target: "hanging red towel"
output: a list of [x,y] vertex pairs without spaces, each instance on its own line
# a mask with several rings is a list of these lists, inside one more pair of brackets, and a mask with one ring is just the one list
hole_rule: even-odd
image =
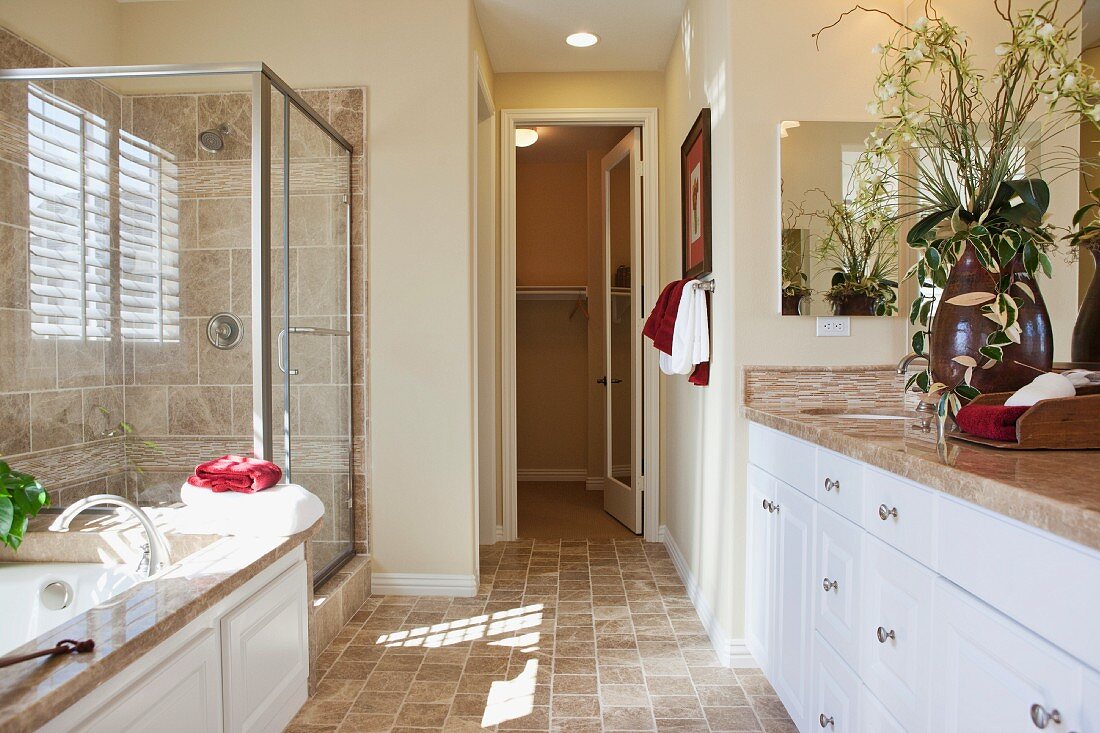
[[282,477],[281,468],[273,463],[249,456],[228,455],[200,464],[196,468],[194,473],[187,481],[193,486],[210,489],[217,493],[231,491],[242,493],[254,493],[275,485]]
[[663,353],[671,355],[675,322],[683,289],[690,280],[686,279],[670,282],[662,291],[654,307],[643,328],[643,334],[654,342],[654,346]]
[[1002,405],[979,405],[971,404],[960,409],[956,415],[955,420],[961,430],[969,434],[990,439],[1014,442],[1018,441],[1016,426],[1018,419],[1030,408],[1026,406],[1007,407]]
[[689,382],[694,385],[699,386],[707,386],[709,382],[710,363],[707,361],[697,365],[689,377]]

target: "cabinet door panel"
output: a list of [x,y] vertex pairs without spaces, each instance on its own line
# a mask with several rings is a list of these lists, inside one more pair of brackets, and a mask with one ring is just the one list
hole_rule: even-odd
[[777,487],[776,600],[773,617],[776,625],[774,633],[773,686],[794,720],[805,720],[812,659],[812,600],[810,594],[811,585],[814,519],[815,503],[805,495],[779,481]]
[[748,468],[747,549],[746,645],[761,669],[768,675],[771,670],[769,653],[772,643],[771,633],[774,598],[775,530],[777,519],[774,511],[769,511],[769,506],[775,505],[776,480],[751,463]]
[[935,712],[934,728],[945,733],[1023,733],[1037,730],[1031,711],[1032,705],[1042,705],[1047,712],[1057,710],[1062,722],[1048,721],[1043,731],[1069,731],[1071,722],[1079,718],[1078,706],[1081,668],[1077,662],[942,578],[936,582],[935,601],[937,611],[934,638],[937,672],[934,682]]
[[837,733],[856,733],[859,729],[860,697],[861,682],[851,669],[819,635],[815,635],[815,645],[812,695],[807,726],[810,731],[820,728]]
[[891,716],[869,690],[864,686],[861,691],[860,728],[861,733],[907,733],[903,727]]
[[902,725],[913,731],[927,730],[929,682],[931,662],[931,639],[933,574],[911,559],[871,537],[864,537],[864,609],[862,627],[860,676],[871,690]]
[[859,666],[859,615],[861,599],[860,579],[861,573],[860,564],[862,529],[828,510],[819,507],[817,514],[817,529],[816,572],[814,577],[813,594],[815,598],[815,628],[853,669]]

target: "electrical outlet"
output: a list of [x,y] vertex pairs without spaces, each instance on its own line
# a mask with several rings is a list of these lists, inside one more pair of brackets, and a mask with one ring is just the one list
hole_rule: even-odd
[[833,316],[831,317],[817,317],[816,322],[816,335],[819,337],[846,337],[850,336],[850,317],[846,316]]

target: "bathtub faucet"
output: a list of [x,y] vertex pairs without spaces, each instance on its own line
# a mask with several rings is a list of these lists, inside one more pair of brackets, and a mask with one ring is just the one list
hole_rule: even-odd
[[73,519],[84,510],[97,506],[113,506],[128,509],[142,526],[147,536],[147,543],[142,546],[143,552],[138,565],[138,572],[144,571],[148,575],[152,575],[166,567],[171,563],[167,541],[145,512],[127,499],[116,495],[100,494],[80,499],[64,509],[51,526],[52,531],[67,531]]

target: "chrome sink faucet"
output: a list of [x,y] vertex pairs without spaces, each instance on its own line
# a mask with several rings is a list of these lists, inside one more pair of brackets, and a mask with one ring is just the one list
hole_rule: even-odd
[[904,375],[907,373],[909,366],[915,361],[922,360],[928,365],[928,357],[914,353],[909,353],[900,360],[897,366],[897,374]]
[[167,540],[143,510],[125,498],[116,495],[100,494],[80,499],[64,509],[49,528],[54,531],[68,531],[72,520],[84,510],[98,506],[112,506],[128,509],[142,526],[147,536],[147,542],[142,547],[143,552],[136,571],[145,573],[150,576],[163,569],[171,563]]

